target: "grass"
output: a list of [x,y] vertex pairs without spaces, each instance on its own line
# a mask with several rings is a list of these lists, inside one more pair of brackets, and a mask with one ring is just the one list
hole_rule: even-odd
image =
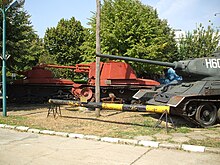
[[145,127],[140,128],[136,127],[135,128],[124,130],[123,131],[119,129],[115,130],[110,132],[105,135],[106,136],[117,138],[133,139],[134,138],[138,136],[150,136],[155,134],[158,133],[158,129],[148,128],[143,128]]
[[[151,136],[154,140],[158,139],[159,140],[158,136],[168,135],[172,135],[172,133],[181,133],[186,134],[190,133],[194,131],[214,131],[215,133],[220,135],[220,128],[209,128],[203,129],[191,128],[184,125],[180,125],[175,129],[169,129],[169,133],[167,134],[164,127],[164,123],[161,124],[162,128],[154,128],[158,118],[153,117],[150,115],[144,115],[140,113],[134,112],[126,112],[118,113],[110,111],[105,111],[101,112],[102,116],[98,118],[95,117],[94,113],[86,113],[82,111],[72,111],[66,110],[62,112],[63,117],[59,117],[55,119],[52,116],[46,117],[47,113],[47,109],[26,110],[15,111],[6,117],[0,116],[0,124],[16,125],[25,126],[29,127],[43,130],[44,129],[56,131],[60,131],[72,133],[79,133],[99,136],[104,137],[113,137],[118,138],[133,139],[138,136]],[[207,146],[208,147],[220,147],[220,138],[208,138],[204,140],[194,140],[192,139],[187,142],[187,144]],[[165,140],[168,142],[172,142],[172,138]]]
[[37,129],[41,129],[42,130],[47,128],[45,127],[43,127],[39,125],[33,124],[32,125],[29,121],[29,118],[24,116],[17,116],[9,115],[11,116],[4,117],[0,116],[0,124],[14,125],[21,126],[25,126]]
[[202,146],[215,147],[220,148],[220,139],[218,138],[208,138],[204,140],[196,140],[192,139],[188,142],[187,143],[187,144],[196,145]]
[[184,127],[179,127],[175,130],[176,129],[173,129],[169,132],[174,133],[185,133],[183,134],[188,133],[192,132],[193,131],[189,128],[182,126]]
[[6,117],[0,117],[0,123],[4,124],[13,125],[20,125],[27,126],[26,121],[27,121],[27,117],[19,116],[8,116]]

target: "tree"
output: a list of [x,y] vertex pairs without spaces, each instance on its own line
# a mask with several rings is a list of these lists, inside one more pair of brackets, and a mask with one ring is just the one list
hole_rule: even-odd
[[[53,61],[46,61],[46,63],[52,62],[53,63],[61,65],[74,66],[78,63],[82,63],[82,59],[81,57],[82,53],[80,49],[80,47],[84,41],[85,34],[84,29],[80,22],[80,21],[75,20],[74,16],[69,20],[61,19],[58,23],[57,27],[48,28],[46,31],[44,38],[44,47],[47,53],[45,54],[49,59],[53,59]],[[62,77],[69,78],[73,78],[74,76],[72,71],[67,69],[67,70],[64,69],[62,70],[55,71],[57,76]]]
[[[23,5],[14,8],[10,8],[7,12],[6,22],[6,48],[7,52],[6,53],[11,56],[10,57],[7,62],[7,67],[8,71],[12,72],[16,72],[20,70],[25,70],[38,63],[38,58],[42,51],[43,50],[42,43],[38,36],[33,29],[33,27],[31,24],[30,20],[30,16],[27,12],[23,10]],[[0,36],[2,39],[2,32],[1,30]],[[2,17],[1,19],[1,27],[2,25]],[[10,0],[7,2],[9,3],[12,1]],[[2,1],[1,4],[2,6]]]
[[66,65],[74,65],[81,62],[81,52],[80,47],[84,41],[84,29],[80,22],[74,19],[76,18],[73,17],[69,20],[61,19],[58,23],[57,27],[48,28],[46,31],[44,38],[44,45],[45,49],[49,54],[50,56],[54,58],[57,64]]
[[199,27],[192,32],[187,32],[186,36],[182,36],[179,43],[179,55],[177,56],[177,60],[180,60],[194,58],[205,57],[209,56],[215,51],[220,50],[220,35],[219,30],[215,30],[211,25],[209,25],[206,30],[201,23],[199,26]]
[[[156,60],[171,61],[173,56],[175,55],[177,51],[176,44],[173,31],[169,27],[166,20],[160,20],[156,10],[149,6],[144,5],[138,0],[105,0],[101,10],[101,53],[113,54],[123,56]],[[90,61],[94,60],[95,52],[95,14],[90,20],[89,25],[91,25],[91,29],[89,29],[89,36],[81,48],[85,54],[83,59],[86,61]],[[135,70],[140,74],[142,74],[146,72],[151,73],[155,71],[158,67],[146,65],[143,64],[130,62]]]

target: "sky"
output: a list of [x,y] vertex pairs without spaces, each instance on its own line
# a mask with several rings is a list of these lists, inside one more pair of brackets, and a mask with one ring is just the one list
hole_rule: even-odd
[[[143,4],[152,6],[155,9],[157,9],[160,19],[166,19],[170,27],[177,30],[187,31],[191,31],[197,27],[201,23],[206,27],[210,24],[209,20],[213,23],[213,27],[220,29],[220,0],[140,0]],[[31,16],[31,21],[34,29],[41,38],[44,36],[46,29],[52,27],[56,27],[60,19],[69,19],[74,16],[84,27],[88,27],[87,23],[93,14],[91,13],[96,11],[96,0],[26,0],[25,3],[24,8]],[[103,0],[101,0],[102,4]]]

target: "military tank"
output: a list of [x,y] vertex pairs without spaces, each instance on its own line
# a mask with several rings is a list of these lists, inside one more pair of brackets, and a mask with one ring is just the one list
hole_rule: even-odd
[[[167,62],[156,61],[150,60],[140,59],[128,57],[101,54],[97,54],[97,56],[104,58],[125,60],[128,61],[133,61],[151,64],[174,68],[177,74],[183,77],[183,81],[181,83],[171,84],[162,87],[157,90],[152,92],[153,93],[151,98],[145,102],[145,104],[156,105],[162,105],[170,106],[170,113],[172,114],[179,115],[184,117],[192,122],[204,127],[210,126],[214,124],[220,120],[220,53],[218,53],[209,57],[199,58],[189,60],[185,60],[171,63]],[[152,91],[146,91],[145,95],[140,96],[143,97],[150,94]]]

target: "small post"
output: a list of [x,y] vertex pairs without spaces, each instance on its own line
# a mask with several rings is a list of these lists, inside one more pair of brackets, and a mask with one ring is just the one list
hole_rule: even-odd
[[[96,14],[96,54],[100,54],[101,50],[100,43],[100,17],[101,13],[100,4],[101,6],[100,0],[96,0],[97,11]],[[100,103],[100,57],[97,57],[96,55],[96,71],[95,88],[95,96],[97,104],[99,101]],[[95,112],[97,117],[101,116],[100,115],[100,108],[96,108]]]

